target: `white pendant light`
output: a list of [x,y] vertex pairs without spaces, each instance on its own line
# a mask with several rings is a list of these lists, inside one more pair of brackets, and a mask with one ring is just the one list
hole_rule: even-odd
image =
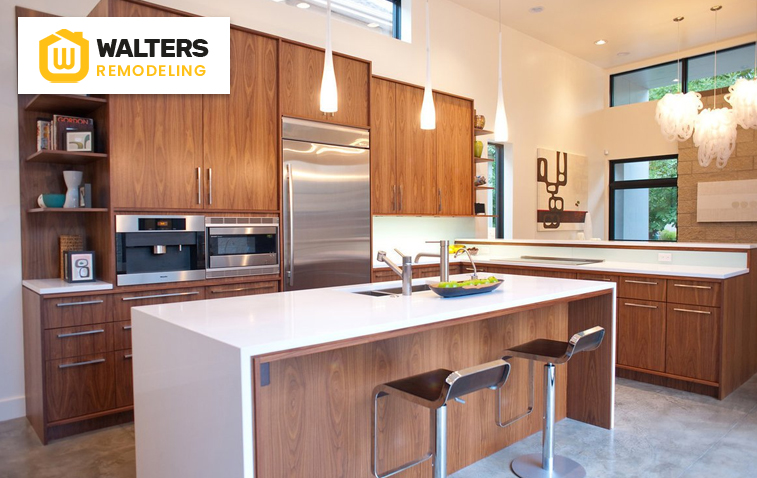
[[730,103],[737,123],[744,129],[757,129],[757,41],[755,44],[755,67],[753,79],[749,80],[740,77],[733,86],[729,87],[729,93],[724,96],[726,102]]
[[331,40],[331,0],[327,0],[327,10],[326,14],[327,22],[327,36],[323,75],[321,84],[320,103],[320,110],[325,113],[333,113],[338,111],[338,102],[337,87],[334,69]]
[[[726,165],[728,160],[735,149],[737,132],[735,116],[730,108],[716,108],[717,88],[717,49],[714,53],[714,69],[713,110],[707,109],[700,112],[695,123],[695,130],[693,135],[694,145],[699,148],[698,153],[698,162],[703,167],[707,167],[715,158],[717,167],[723,169]],[[711,11],[715,12],[716,38],[717,40],[717,13],[722,7],[718,5],[711,8]]]
[[499,25],[499,44],[498,67],[498,97],[495,117],[494,140],[498,142],[507,142],[509,139],[509,131],[504,103],[503,92],[502,65],[502,47],[501,14],[501,0],[499,0],[499,15],[498,19]]
[[694,92],[682,93],[680,78],[680,23],[685,17],[677,17],[672,20],[678,24],[678,47],[679,57],[677,69],[677,77],[675,81],[679,83],[679,93],[666,93],[658,102],[656,109],[656,119],[661,128],[663,134],[668,141],[685,141],[692,136],[698,112],[703,108],[700,93]]
[[435,108],[433,100],[433,94],[431,84],[430,55],[430,24],[429,3],[428,0],[426,2],[426,57],[427,61],[426,82],[421,112],[420,124],[420,128],[426,130],[432,130],[436,128],[436,119]]

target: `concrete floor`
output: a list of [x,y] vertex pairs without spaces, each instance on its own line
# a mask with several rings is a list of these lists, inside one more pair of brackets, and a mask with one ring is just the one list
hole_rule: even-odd
[[[751,478],[757,476],[757,375],[724,401],[650,385],[619,379],[616,391],[616,429],[609,431],[566,419],[556,425],[556,452],[571,457],[585,466],[589,477],[606,478],[613,477],[684,477]],[[131,478],[135,476],[134,432],[133,425],[124,425],[56,441],[44,448],[24,418],[0,423],[0,478]],[[501,478],[514,476],[508,467],[512,459],[522,454],[540,452],[541,434],[536,434],[454,474],[449,478]]]

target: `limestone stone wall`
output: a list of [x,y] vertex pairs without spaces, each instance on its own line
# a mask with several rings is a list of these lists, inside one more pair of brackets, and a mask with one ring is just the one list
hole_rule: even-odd
[[[757,179],[757,135],[753,129],[745,130],[738,126],[737,147],[724,169],[718,169],[714,160],[706,169],[700,166],[697,159],[698,149],[694,147],[692,138],[679,144],[678,173],[678,242],[745,243],[757,243],[757,222],[743,223],[700,223],[696,222],[697,198],[697,184],[703,182]],[[723,99],[723,91],[718,89],[717,108],[729,105]],[[706,108],[712,108],[712,93],[708,95],[703,94],[703,102]]]

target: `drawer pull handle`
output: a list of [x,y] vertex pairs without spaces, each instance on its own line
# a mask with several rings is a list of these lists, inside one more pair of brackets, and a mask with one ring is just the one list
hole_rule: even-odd
[[91,305],[100,304],[104,302],[103,300],[93,300],[91,301],[72,302],[60,303],[56,304],[57,307],[63,307],[81,305]]
[[60,334],[57,335],[57,338],[63,338],[80,336],[104,333],[104,329],[95,329],[97,330],[92,330],[79,332]]
[[653,309],[657,309],[658,307],[656,306],[641,304],[628,303],[624,303],[624,305],[632,307],[646,308]]
[[124,357],[124,359],[132,359],[132,354],[125,354]]
[[143,296],[127,297],[122,298],[122,301],[129,301],[159,298],[173,297],[184,296],[197,295],[200,293],[197,291],[190,292],[170,293],[163,294]]
[[648,285],[658,285],[658,283],[657,282],[647,281],[627,280],[624,281],[627,283],[637,284]]
[[132,328],[132,326],[130,325],[126,325],[128,326],[123,326],[123,330],[131,330]]
[[704,315],[711,315],[711,311],[707,311],[688,309],[679,308],[675,308],[672,310],[679,312],[692,313]]
[[59,369],[89,365],[93,364],[102,363],[106,361],[104,358],[100,358],[102,359],[97,359],[88,361],[72,363],[68,364],[61,364],[59,365]]
[[713,288],[710,286],[695,285],[681,284],[674,284],[674,287],[688,288],[697,289],[701,289],[710,290]]
[[261,289],[265,288],[265,286],[257,287],[253,286],[249,286],[247,287],[243,287],[228,289],[214,289],[216,290],[211,289],[211,293],[215,293],[236,292],[245,291],[250,290]]

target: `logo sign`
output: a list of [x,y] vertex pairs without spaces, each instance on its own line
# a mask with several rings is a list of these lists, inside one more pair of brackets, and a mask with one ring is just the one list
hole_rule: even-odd
[[197,17],[189,18],[138,18],[128,17],[106,18],[54,17],[33,18],[23,17],[18,19],[18,94],[228,94],[230,87],[230,22],[228,17],[222,18]]

